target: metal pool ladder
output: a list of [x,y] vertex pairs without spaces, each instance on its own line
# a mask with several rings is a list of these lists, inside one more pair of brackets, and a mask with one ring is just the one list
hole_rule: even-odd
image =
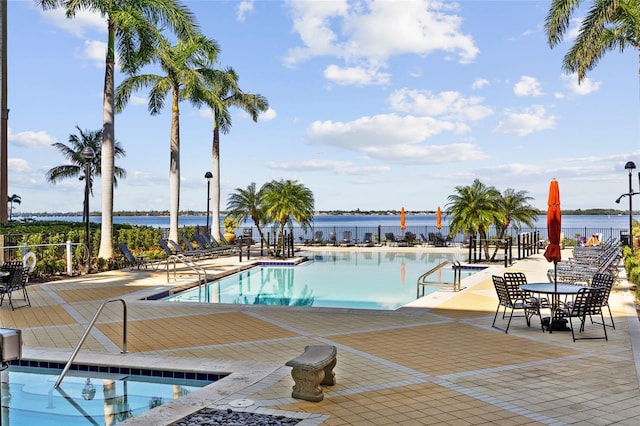
[[[459,261],[454,259],[455,260],[446,260],[420,276],[417,281],[416,289],[417,293],[416,297],[418,298],[425,295],[425,286],[452,286],[452,290],[457,292],[461,290],[461,273],[462,267]],[[440,281],[427,281],[427,278],[431,275],[442,269],[449,264],[453,265],[454,276],[453,283]]]
[[123,341],[121,353],[127,353],[127,305],[125,300],[121,298],[117,298],[108,300],[102,303],[91,321],[87,327],[84,333],[73,352],[70,358],[66,364],[62,372],[55,383],[54,388],[58,388],[60,384],[70,368],[80,349],[93,328],[99,316],[103,309],[108,303],[120,301],[123,306]]

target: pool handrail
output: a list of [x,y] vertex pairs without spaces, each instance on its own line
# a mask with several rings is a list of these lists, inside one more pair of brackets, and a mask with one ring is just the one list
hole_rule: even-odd
[[[206,269],[205,269],[187,257],[181,254],[171,255],[171,259],[167,259],[167,263],[172,262],[173,266],[173,280],[176,281],[176,264],[179,260],[181,262],[191,269],[197,272],[198,276],[198,285],[204,284],[208,283],[208,279]],[[171,281],[169,263],[167,266],[167,282]]]
[[[455,259],[450,260],[446,260],[420,276],[417,280],[416,291],[416,297],[420,298],[420,288],[422,288],[422,296],[424,296],[424,292],[425,286],[431,285],[434,286],[447,286],[453,284],[453,291],[461,291],[461,271],[462,267],[459,261]],[[438,271],[444,268],[444,267],[449,264],[453,265],[454,277],[453,283],[438,281],[427,281],[426,278]]]
[[127,306],[126,301],[122,298],[117,298],[108,300],[102,303],[98,309],[92,320],[89,324],[80,340],[76,346],[71,356],[57,380],[54,386],[57,389],[70,368],[78,353],[82,345],[85,341],[95,324],[99,316],[103,309],[108,303],[120,301],[123,305],[123,344],[121,353],[127,353]]

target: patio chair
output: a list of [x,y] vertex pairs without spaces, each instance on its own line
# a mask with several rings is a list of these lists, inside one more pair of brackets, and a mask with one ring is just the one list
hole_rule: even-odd
[[336,246],[337,244],[337,237],[336,233],[332,231],[332,232],[329,233],[329,237],[326,243],[328,244],[326,245]]
[[351,239],[351,231],[344,231],[343,233],[343,237],[340,243],[340,246],[347,246],[347,247],[355,245]]
[[323,231],[317,231],[314,233],[314,237],[312,240],[312,245],[321,245],[323,242]]
[[429,243],[436,247],[442,247],[446,246],[446,239],[439,233],[434,233],[430,232],[432,233],[428,233],[428,237]]
[[[540,317],[540,312],[539,305],[535,299],[527,292],[523,290],[517,285],[507,282],[502,276],[493,275],[492,279],[499,301],[492,325],[492,327],[503,330],[495,325],[497,317],[501,307],[503,308],[502,318],[505,318],[507,309],[511,309],[507,326],[504,330],[507,333],[515,311],[522,311],[524,315],[516,315],[516,317],[524,317],[528,327],[530,327],[532,315],[536,315]],[[543,331],[542,324],[541,320],[541,327]]]
[[[571,304],[566,306],[561,312],[562,315],[569,318],[572,333],[573,341],[581,340],[604,339],[608,341],[607,331],[602,312],[602,308],[605,292],[605,288],[581,288],[574,299]],[[583,333],[585,329],[586,317],[591,317],[595,315],[600,315],[602,323],[596,323],[603,326],[604,336],[597,336],[577,337],[572,322],[572,318],[578,318],[580,321],[579,333]]]
[[[506,282],[510,285],[521,287],[522,285],[526,285],[528,282],[525,274],[521,272],[504,272],[503,276]],[[538,303],[540,308],[549,308],[550,306],[547,298],[543,298],[537,299],[536,297],[530,296],[532,301]]]
[[153,271],[156,271],[159,267],[161,263],[161,260],[149,260],[145,259],[141,256],[135,256],[128,248],[125,243],[118,243],[118,247],[121,252],[125,258],[125,268],[129,268],[129,270],[133,270],[134,267],[138,269],[142,268],[147,269],[151,267]]
[[195,248],[191,242],[186,236],[182,235],[181,237],[187,249],[187,252],[196,253],[201,253],[203,257],[210,257],[212,258],[217,256],[220,252],[220,250],[212,247],[208,247],[202,246],[198,242],[198,248]]
[[[4,302],[5,297],[7,297],[9,305],[13,311],[14,309],[31,306],[26,285],[29,275],[29,267],[25,267],[21,266],[13,268],[6,272],[10,272],[9,279],[0,286],[0,307]],[[17,306],[14,303],[15,300],[24,301],[24,304]],[[16,292],[22,292],[22,298],[18,297],[17,299],[14,293]]]
[[374,245],[373,238],[373,234],[369,232],[367,233],[365,233],[364,236],[358,245],[361,246],[363,246],[370,247]]
[[[608,301],[610,293],[614,283],[614,276],[610,274],[606,273],[596,273],[593,277],[591,284],[591,288],[600,288],[604,289],[604,293],[601,308],[607,307],[610,316],[611,322],[610,328],[611,327],[615,330],[615,324],[613,319],[612,314]],[[609,326],[608,324],[605,325]]]
[[169,238],[168,243],[173,249],[177,254],[181,255],[195,259],[200,259],[208,256],[204,251],[196,250],[193,251],[189,250],[185,250],[176,242],[170,239]]

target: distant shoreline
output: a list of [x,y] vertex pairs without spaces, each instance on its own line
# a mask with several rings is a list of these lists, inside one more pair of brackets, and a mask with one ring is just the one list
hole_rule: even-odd
[[[320,211],[314,212],[314,216],[396,216],[400,214],[400,210],[374,211],[367,212],[363,211],[332,211]],[[566,215],[581,216],[592,216],[596,215],[611,216],[620,216],[629,215],[628,210],[586,209],[588,210],[563,210],[562,213]],[[37,212],[33,213],[29,212],[13,213],[13,219],[18,220],[22,218],[35,217],[73,217],[82,216],[82,212]],[[113,212],[113,216],[156,217],[170,216],[168,211],[120,211]],[[405,211],[407,216],[435,215],[437,211],[409,211]],[[179,216],[206,216],[206,212],[202,211],[180,211]],[[101,212],[91,212],[90,217],[101,216]],[[542,215],[546,214],[546,210],[539,210],[538,214]],[[633,211],[632,215],[640,214],[640,212]],[[221,212],[224,216],[227,212]]]

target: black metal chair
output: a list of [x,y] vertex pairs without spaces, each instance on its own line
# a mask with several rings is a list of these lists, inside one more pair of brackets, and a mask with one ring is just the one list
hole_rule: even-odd
[[[527,279],[525,274],[521,272],[505,272],[503,275],[505,281],[511,285],[516,285],[519,287],[528,283]],[[532,295],[530,301],[534,302],[538,302],[539,308],[549,308],[550,306],[548,299],[544,298],[537,298]]]
[[[31,306],[26,286],[29,275],[29,267],[18,266],[20,267],[11,268],[8,272],[10,273],[8,280],[5,280],[0,287],[0,307],[4,302],[5,296],[8,300],[9,306],[14,310],[18,308]],[[15,300],[23,301],[25,303],[18,306],[14,305]],[[14,292],[22,292],[22,298],[14,296]]]
[[516,315],[516,317],[524,317],[529,328],[531,324],[531,318],[535,315],[540,316],[540,310],[538,301],[527,292],[521,289],[519,285],[508,282],[501,276],[493,275],[492,279],[499,301],[492,325],[492,327],[501,329],[495,325],[500,308],[503,308],[502,318],[505,318],[507,309],[511,309],[506,329],[504,330],[507,334],[511,320],[514,316],[514,311],[522,311],[525,315]]
[[[581,288],[572,302],[572,303],[562,310],[562,315],[569,318],[572,333],[573,341],[580,340],[603,339],[608,340],[606,328],[602,311],[603,302],[605,293],[605,289],[601,288]],[[592,317],[594,315],[600,315],[602,322],[597,324],[603,325],[604,336],[598,336],[576,337],[575,331],[572,322],[572,318],[576,318],[580,319],[580,323],[579,332],[581,333],[585,331],[586,316]]]
[[608,302],[609,296],[615,280],[614,276],[612,274],[604,273],[596,273],[593,277],[591,284],[591,288],[600,288],[604,289],[604,293],[602,303],[602,308],[607,307],[611,321],[611,325],[605,324],[615,329],[615,325],[610,307]]

